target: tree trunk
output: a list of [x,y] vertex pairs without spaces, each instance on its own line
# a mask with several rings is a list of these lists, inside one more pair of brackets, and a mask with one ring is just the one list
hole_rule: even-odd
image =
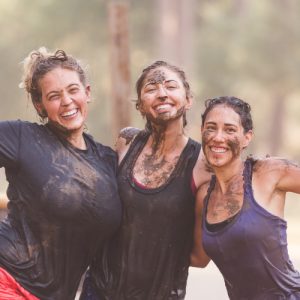
[[112,1],[109,6],[109,22],[110,44],[110,55],[111,77],[111,90],[112,112],[112,133],[114,138],[116,138],[121,128],[128,126],[130,123],[130,84],[129,51],[128,7],[128,5],[124,2],[116,2]]

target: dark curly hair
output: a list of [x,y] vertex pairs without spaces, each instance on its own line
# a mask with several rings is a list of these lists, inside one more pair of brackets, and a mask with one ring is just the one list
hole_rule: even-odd
[[208,113],[216,106],[219,105],[223,105],[227,106],[231,108],[240,116],[241,122],[242,125],[245,133],[253,129],[253,123],[251,113],[251,106],[247,103],[239,98],[227,96],[224,96],[220,97],[211,99],[207,99],[205,102],[205,110],[203,114],[202,115],[202,126],[204,126],[204,123]]

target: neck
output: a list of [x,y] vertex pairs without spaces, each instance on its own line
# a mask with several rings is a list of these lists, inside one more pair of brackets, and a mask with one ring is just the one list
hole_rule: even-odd
[[157,153],[161,154],[168,153],[173,150],[177,148],[182,148],[186,143],[188,139],[184,133],[182,125],[177,123],[178,124],[172,124],[172,126],[162,126],[152,125],[153,130],[149,139],[148,142],[149,147],[151,147],[153,153]]
[[57,126],[57,125],[50,122],[49,121],[47,125],[51,128],[52,132],[53,131],[59,136],[64,139],[66,140],[76,148],[83,150],[85,150],[87,149],[85,141],[83,135],[83,128],[77,129],[79,130],[70,131],[60,126]]
[[67,141],[73,145],[74,147],[82,150],[86,150],[87,148],[83,135],[82,131],[81,133],[71,134],[71,135],[67,137]]
[[240,177],[243,175],[244,165],[244,164],[241,158],[234,160],[230,165],[229,165],[222,167],[213,167],[214,172],[217,179],[217,181],[223,194],[225,194],[229,186]]

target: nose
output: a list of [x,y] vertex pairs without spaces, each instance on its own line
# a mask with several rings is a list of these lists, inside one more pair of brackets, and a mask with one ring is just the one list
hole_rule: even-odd
[[219,130],[218,130],[215,132],[214,141],[221,142],[225,141],[224,140],[224,133],[221,129]]
[[62,96],[62,98],[61,105],[63,106],[67,106],[72,103],[73,100],[72,100],[71,96],[66,93],[65,92]]
[[159,99],[164,100],[167,98],[167,93],[163,85],[160,84],[158,88],[158,97]]

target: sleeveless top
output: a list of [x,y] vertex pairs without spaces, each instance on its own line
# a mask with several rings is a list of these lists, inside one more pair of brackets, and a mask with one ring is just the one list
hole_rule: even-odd
[[98,288],[100,299],[129,300],[149,300],[184,299],[189,265],[189,259],[193,238],[194,216],[194,208],[195,198],[192,192],[191,185],[192,172],[200,151],[200,144],[190,139],[182,152],[174,169],[165,183],[157,188],[143,188],[134,181],[133,170],[136,160],[144,147],[149,137],[149,133],[141,131],[132,143],[119,168],[118,177],[119,191],[123,207],[123,216],[121,228],[106,253],[107,257],[101,259],[107,262],[107,271],[98,261],[98,271],[92,266],[91,275]]
[[207,208],[210,195],[216,183],[216,177],[213,176],[205,199],[204,210],[204,216],[202,224],[203,230],[203,245],[206,252],[212,259],[223,275],[229,298],[235,300],[273,300],[290,299],[288,300],[300,299],[300,274],[294,268],[289,258],[287,247],[287,243],[286,230],[287,226],[286,221],[272,214],[259,205],[254,199],[252,187],[252,161],[246,160],[243,174],[244,178],[244,198],[242,208],[236,217],[222,229],[215,232],[208,231],[205,220],[207,213]]

